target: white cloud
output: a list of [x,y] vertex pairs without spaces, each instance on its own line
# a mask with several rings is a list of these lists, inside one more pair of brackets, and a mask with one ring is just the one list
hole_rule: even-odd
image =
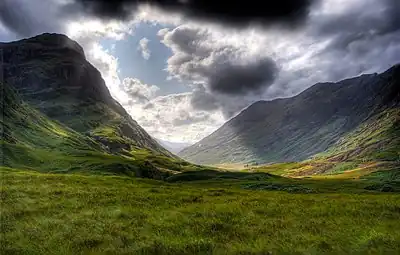
[[142,38],[139,42],[138,50],[140,50],[142,54],[142,57],[147,60],[150,58],[151,54],[151,52],[148,46],[149,41],[150,40],[146,38]]
[[117,40],[123,40],[127,34],[131,34],[134,32],[133,27],[134,23],[130,22],[127,23],[114,21],[104,22],[97,20],[89,20],[82,18],[77,21],[71,22],[67,26],[67,34],[71,37],[75,38],[76,37],[89,37],[100,38],[105,37]]
[[145,103],[149,102],[149,100],[155,97],[157,92],[161,89],[160,88],[154,85],[150,85],[142,83],[139,79],[135,78],[125,78],[122,82],[122,89],[129,95],[130,99],[129,104],[131,104],[135,102],[138,103]]
[[191,92],[186,93],[174,94],[164,96],[159,96],[149,100],[148,102],[144,104],[140,102],[124,106],[138,123],[142,126],[152,135],[160,139],[168,141],[192,143],[197,141],[214,131],[216,127],[218,127],[224,123],[224,119],[221,113],[217,112],[210,112],[197,110],[192,107],[190,102],[193,95]]

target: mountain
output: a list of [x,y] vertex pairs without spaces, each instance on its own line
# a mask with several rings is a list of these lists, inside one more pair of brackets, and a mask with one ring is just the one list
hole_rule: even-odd
[[[362,130],[363,126],[370,127],[375,125],[374,119],[384,120],[389,115],[396,120],[399,119],[399,112],[400,92],[400,65],[396,65],[381,74],[368,74],[334,83],[318,83],[294,97],[257,102],[250,106],[213,133],[192,146],[182,151],[179,156],[193,162],[205,164],[212,164],[234,162],[253,163],[251,162],[264,163],[301,161],[327,150],[332,152],[341,148],[345,148],[344,144],[348,144],[357,129]],[[380,141],[380,145],[375,147],[375,151],[384,147],[390,139]],[[380,140],[374,134],[369,134],[368,138]],[[394,121],[396,128],[398,128],[398,122]]]
[[172,152],[177,154],[178,153],[187,147],[188,147],[192,144],[186,143],[184,143],[172,142],[159,139],[156,139],[163,147]]
[[0,166],[41,171],[60,172],[96,172],[162,179],[176,172],[201,168],[183,161],[164,148],[133,120],[120,104],[112,98],[98,70],[87,61],[82,48],[74,41],[64,35],[47,33],[30,38],[8,43],[0,43],[0,58],[2,66],[1,99],[1,141]]
[[85,172],[122,173],[137,176],[147,176],[151,172],[149,167],[140,166],[141,162],[136,161],[107,153],[107,148],[90,137],[75,131],[67,127],[56,121],[52,120],[26,103],[6,84],[0,82],[1,92],[1,99],[0,109],[2,113],[0,121],[1,133],[1,146],[0,155],[2,160],[0,165],[20,169],[25,169],[42,171],[47,172],[75,172],[81,169]]
[[[119,148],[113,136],[118,136],[139,147],[148,149],[161,154],[171,156],[171,154],[150,137],[130,116],[119,103],[112,98],[98,70],[91,65],[86,59],[82,48],[74,41],[64,35],[56,34],[44,34],[31,38],[9,43],[0,43],[0,54],[2,51],[3,69],[3,81],[17,91],[23,100],[50,118],[56,120],[81,133],[85,133],[108,144],[113,150]],[[105,141],[104,133],[109,139]]]

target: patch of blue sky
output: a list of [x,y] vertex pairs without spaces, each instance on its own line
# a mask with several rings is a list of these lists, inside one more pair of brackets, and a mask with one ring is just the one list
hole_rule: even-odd
[[[157,33],[160,29],[167,27],[163,26],[146,23],[141,23],[137,25],[134,33],[121,40],[117,41],[112,39],[104,39],[100,42],[102,46],[110,52],[114,57],[118,58],[119,70],[119,76],[121,80],[125,78],[137,78],[144,83],[158,86],[160,89],[156,95],[164,95],[173,94],[191,91],[190,87],[183,84],[175,79],[169,80],[167,79],[168,73],[165,69],[167,65],[167,60],[172,54],[171,50],[162,43]],[[143,58],[140,50],[138,50],[139,42],[144,37],[149,40],[148,45],[150,52],[150,58],[147,60]]]

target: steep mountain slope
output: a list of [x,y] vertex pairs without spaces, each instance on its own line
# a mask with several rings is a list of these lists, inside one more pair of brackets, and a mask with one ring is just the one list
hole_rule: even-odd
[[3,68],[3,81],[14,88],[25,102],[29,104],[50,118],[56,120],[78,132],[89,135],[106,145],[112,152],[128,149],[132,146],[148,149],[158,154],[173,156],[147,134],[127,113],[120,104],[112,98],[98,70],[91,65],[86,59],[82,48],[75,42],[64,35],[56,34],[44,34],[31,38],[9,43],[0,43],[0,55],[2,52]]
[[0,95],[2,99],[0,105],[1,119],[0,117],[1,136],[1,148],[0,152],[1,166],[44,171],[61,172],[81,171],[85,172],[120,173],[136,176],[156,177],[158,170],[154,167],[144,166],[143,162],[130,158],[113,155],[108,154],[106,147],[87,136],[79,133],[57,122],[51,120],[41,113],[22,101],[20,97],[10,88],[6,84],[0,83],[1,91]]
[[385,110],[398,108],[400,100],[400,64],[381,74],[371,74],[345,80],[335,83],[318,83],[295,97],[268,101],[261,101],[253,104],[212,134],[194,145],[182,151],[179,155],[186,159],[197,163],[210,164],[233,162],[256,162],[260,163],[273,162],[301,161],[326,150],[340,140],[343,136],[359,127],[369,119]]
[[191,170],[202,170],[202,167],[188,163],[175,156],[161,146],[142,129],[110,95],[98,71],[87,61],[80,46],[65,36],[56,34],[44,34],[36,37],[15,42],[0,44],[0,55],[4,60],[4,82],[0,82],[0,135],[0,166],[49,172],[71,172],[113,174],[122,174],[131,176],[163,179],[177,172]]

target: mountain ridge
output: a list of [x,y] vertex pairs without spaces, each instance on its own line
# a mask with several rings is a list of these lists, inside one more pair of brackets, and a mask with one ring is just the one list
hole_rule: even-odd
[[300,161],[324,151],[334,144],[341,136],[352,130],[372,116],[387,108],[399,106],[399,81],[400,65],[396,65],[381,74],[365,74],[358,77],[349,78],[335,83],[331,82],[318,83],[295,96],[290,98],[281,98],[270,101],[259,101],[251,105],[210,135],[192,146],[182,151],[179,156],[190,161],[203,164],[234,163],[242,162],[247,163],[255,162],[264,163],[295,161]]

